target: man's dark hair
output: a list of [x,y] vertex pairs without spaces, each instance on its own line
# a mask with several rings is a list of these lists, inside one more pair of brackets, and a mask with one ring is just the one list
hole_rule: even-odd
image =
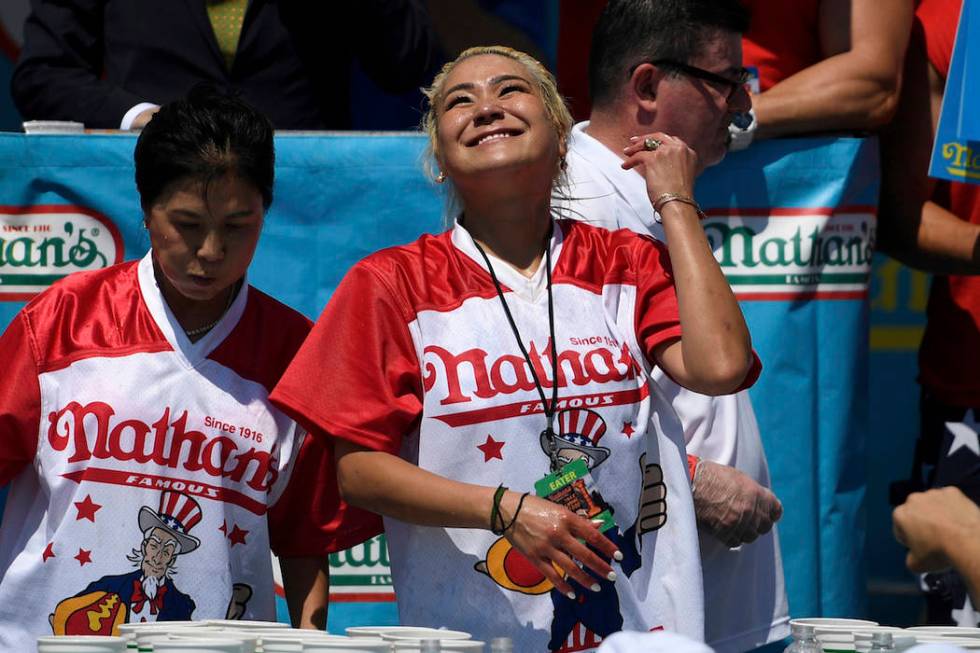
[[718,30],[741,34],[749,28],[749,13],[738,0],[609,0],[594,29],[589,65],[589,82],[593,105],[603,105],[613,100],[617,91],[626,80],[632,66],[659,59],[668,59],[687,64],[700,53],[706,42]]
[[209,84],[195,85],[186,98],[165,104],[152,118],[139,136],[134,153],[136,183],[142,208],[147,211],[174,182],[185,179],[203,182],[205,190],[210,182],[228,173],[233,173],[256,188],[261,195],[266,210],[272,202],[275,160],[272,123],[265,116],[232,92],[223,90]]

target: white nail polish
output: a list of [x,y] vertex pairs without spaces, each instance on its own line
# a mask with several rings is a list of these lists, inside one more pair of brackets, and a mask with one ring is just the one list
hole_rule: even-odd
[[601,526],[604,522],[603,520],[599,519],[592,519],[591,522],[593,526]]
[[614,582],[617,580],[617,576],[615,572],[616,571],[610,571],[608,575],[607,574],[607,579],[612,582]]
[[600,585],[596,583],[596,584],[591,585],[590,589],[594,592],[598,592],[602,590],[601,589]]
[[614,552],[613,557],[617,562],[622,561],[623,559],[623,554],[618,550]]
[[575,593],[572,591],[570,591],[566,594],[569,599],[574,600],[576,597]]

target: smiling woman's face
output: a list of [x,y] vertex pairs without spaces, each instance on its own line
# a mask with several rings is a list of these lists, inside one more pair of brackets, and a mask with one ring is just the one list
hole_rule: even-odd
[[437,152],[440,166],[461,192],[487,181],[511,175],[526,179],[532,174],[550,187],[559,157],[558,136],[531,74],[520,62],[500,55],[487,54],[469,57],[459,62],[446,78],[443,92],[435,99],[437,115]]

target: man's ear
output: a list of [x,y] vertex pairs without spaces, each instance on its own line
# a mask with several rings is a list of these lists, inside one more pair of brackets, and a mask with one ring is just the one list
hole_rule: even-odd
[[659,85],[663,78],[662,72],[656,67],[649,63],[643,63],[636,67],[631,74],[628,87],[628,93],[633,102],[646,112],[654,112],[656,107],[656,99]]

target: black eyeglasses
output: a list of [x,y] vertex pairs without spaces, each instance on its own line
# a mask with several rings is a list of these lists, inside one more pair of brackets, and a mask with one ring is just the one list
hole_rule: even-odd
[[725,99],[730,101],[735,94],[746,85],[752,74],[745,68],[739,69],[736,79],[732,79],[694,66],[668,59],[660,59],[648,62],[655,66],[675,71],[685,75],[721,85],[729,89]]

